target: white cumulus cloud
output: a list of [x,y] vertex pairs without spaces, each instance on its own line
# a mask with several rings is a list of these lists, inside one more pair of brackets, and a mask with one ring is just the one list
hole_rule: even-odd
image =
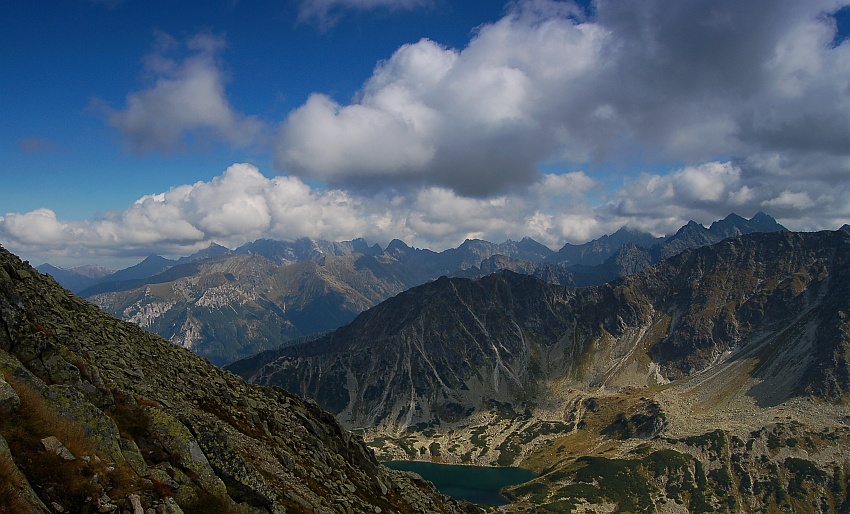
[[[117,110],[101,106],[108,123],[118,129],[131,149],[136,152],[181,150],[194,143],[208,138],[241,147],[254,143],[264,125],[258,119],[240,114],[230,105],[225,92],[226,75],[217,57],[224,44],[223,38],[202,33],[181,43],[166,35],[159,36],[159,51],[146,57],[146,69],[152,80],[148,88],[127,95],[124,108]],[[181,60],[168,56],[184,47],[190,54]]]
[[[479,238],[497,242],[529,236],[557,250],[566,242],[579,243],[611,233],[625,225],[659,235],[670,234],[691,219],[707,224],[734,211],[748,217],[763,209],[793,229],[836,228],[850,219],[847,187],[822,192],[815,196],[805,190],[752,188],[745,183],[745,171],[731,162],[713,162],[694,167],[685,167],[667,175],[645,173],[608,194],[600,189],[600,184],[584,172],[541,175],[538,181],[501,195],[480,198],[464,196],[446,187],[430,186],[392,190],[346,190],[312,186],[295,176],[266,177],[252,164],[234,164],[211,180],[184,185],[140,198],[123,210],[92,221],[61,220],[50,209],[38,209],[28,213],[8,213],[0,219],[0,244],[31,259],[58,264],[104,263],[104,258],[121,259],[129,265],[152,253],[170,256],[188,255],[214,242],[232,248],[260,238],[291,240],[303,237],[340,241],[361,237],[384,246],[396,237],[414,246],[441,250],[459,245],[466,238]],[[824,227],[824,219],[836,224]],[[807,215],[795,218],[800,211]]]
[[[634,163],[674,163],[687,169],[670,195],[680,193],[697,203],[713,202],[720,197],[744,199],[777,194],[776,186],[754,178],[766,174],[777,180],[805,173],[826,183],[850,177],[850,96],[850,42],[833,46],[837,26],[831,15],[849,2],[833,0],[807,2],[758,0],[754,2],[649,0],[641,3],[599,0],[587,14],[569,1],[527,0],[511,3],[508,13],[499,21],[479,27],[466,47],[455,50],[426,39],[403,46],[376,68],[352,102],[342,105],[318,93],[284,119],[275,142],[276,163],[283,172],[340,185],[432,184],[468,196],[487,197],[538,182],[541,162],[590,165],[590,169],[620,169],[620,175],[638,172]],[[735,162],[747,187],[733,197],[716,188],[713,162]],[[785,163],[782,170],[748,166],[776,155]]]

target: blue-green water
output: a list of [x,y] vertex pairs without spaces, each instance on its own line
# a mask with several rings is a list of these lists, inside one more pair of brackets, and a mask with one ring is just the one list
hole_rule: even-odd
[[536,477],[535,473],[525,469],[513,467],[489,467],[439,464],[417,461],[392,461],[384,464],[392,469],[415,472],[427,480],[433,482],[440,491],[446,495],[480,504],[491,505],[504,505],[508,503],[506,499],[499,494],[500,489],[507,486],[526,482]]

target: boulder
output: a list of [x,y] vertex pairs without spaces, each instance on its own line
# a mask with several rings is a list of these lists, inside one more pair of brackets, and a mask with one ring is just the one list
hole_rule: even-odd
[[212,495],[224,496],[228,493],[224,483],[215,473],[197,441],[190,432],[177,418],[158,408],[150,407],[145,407],[151,421],[151,430],[166,452],[173,457],[179,466],[191,472],[197,479],[198,484]]
[[50,436],[40,440],[45,450],[49,452],[54,453],[64,460],[69,461],[77,460],[76,458],[58,438],[54,436]]
[[15,391],[5,380],[1,374],[0,376],[0,415],[4,416],[8,415],[17,410],[20,406],[20,399]]

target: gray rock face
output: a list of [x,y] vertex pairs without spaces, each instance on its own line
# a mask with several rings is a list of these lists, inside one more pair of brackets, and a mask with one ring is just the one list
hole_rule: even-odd
[[50,436],[40,440],[45,450],[54,454],[67,461],[74,461],[76,458],[62,443],[56,436]]
[[20,407],[20,399],[13,388],[8,384],[2,376],[0,376],[0,416],[5,416],[9,415],[15,411]]

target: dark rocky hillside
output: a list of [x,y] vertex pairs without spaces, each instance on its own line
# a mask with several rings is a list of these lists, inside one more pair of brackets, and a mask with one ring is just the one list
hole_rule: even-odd
[[130,323],[117,320],[58,286],[55,282],[0,248],[0,459],[0,512],[228,513],[339,512],[458,512],[471,508],[441,495],[428,483],[381,466],[360,438],[345,431],[332,416],[314,403],[273,388],[253,386],[197,356]]

